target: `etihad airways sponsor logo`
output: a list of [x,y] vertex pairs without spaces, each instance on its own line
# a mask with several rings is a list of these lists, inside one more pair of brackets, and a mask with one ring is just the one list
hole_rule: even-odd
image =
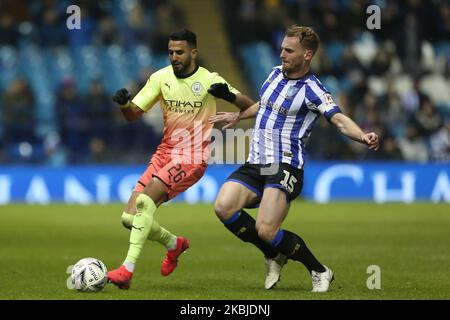
[[189,101],[171,100],[164,100],[166,106],[169,107],[194,108],[198,108],[202,107],[203,103],[202,101]]

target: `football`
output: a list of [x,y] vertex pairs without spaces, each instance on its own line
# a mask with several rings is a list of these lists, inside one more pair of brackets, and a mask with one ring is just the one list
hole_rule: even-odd
[[78,291],[87,292],[98,292],[102,290],[105,286],[107,282],[107,269],[104,263],[98,259],[94,258],[83,258],[76,263],[73,268],[71,272],[71,279],[72,287]]

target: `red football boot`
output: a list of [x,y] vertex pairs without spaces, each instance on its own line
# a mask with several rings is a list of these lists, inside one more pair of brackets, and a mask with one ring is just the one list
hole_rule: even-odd
[[166,257],[163,262],[161,266],[161,273],[163,276],[167,276],[174,271],[177,266],[178,257],[186,250],[189,248],[189,242],[186,238],[182,237],[177,237],[177,245],[176,249],[167,251]]
[[108,272],[108,281],[119,287],[119,289],[129,289],[130,286],[133,273],[128,271],[123,264],[119,268]]

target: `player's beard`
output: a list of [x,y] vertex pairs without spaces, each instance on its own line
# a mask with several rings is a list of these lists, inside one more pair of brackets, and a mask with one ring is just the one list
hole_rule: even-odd
[[172,65],[172,67],[175,75],[179,76],[183,76],[186,75],[188,69],[191,63],[191,58],[189,57],[186,61],[180,62],[178,63],[178,67],[177,69],[173,62]]
[[303,67],[303,60],[298,61],[291,61],[290,60],[286,66],[283,62],[282,65],[282,72],[286,75],[288,76],[292,74],[300,71]]

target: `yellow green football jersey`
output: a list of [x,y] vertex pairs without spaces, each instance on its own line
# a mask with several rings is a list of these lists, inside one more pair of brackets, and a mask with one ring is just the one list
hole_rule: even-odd
[[168,66],[152,74],[145,85],[133,99],[132,102],[144,111],[148,111],[159,101],[163,115],[164,123],[164,136],[160,147],[166,148],[170,148],[179,143],[179,132],[188,132],[193,137],[192,144],[200,139],[202,147],[206,147],[210,139],[211,131],[214,125],[209,123],[208,118],[216,113],[216,98],[207,92],[208,88],[215,83],[227,83],[231,92],[236,94],[240,92],[228,84],[221,76],[202,67],[198,67],[196,71],[188,77],[182,78],[176,76],[173,71],[172,66]]

